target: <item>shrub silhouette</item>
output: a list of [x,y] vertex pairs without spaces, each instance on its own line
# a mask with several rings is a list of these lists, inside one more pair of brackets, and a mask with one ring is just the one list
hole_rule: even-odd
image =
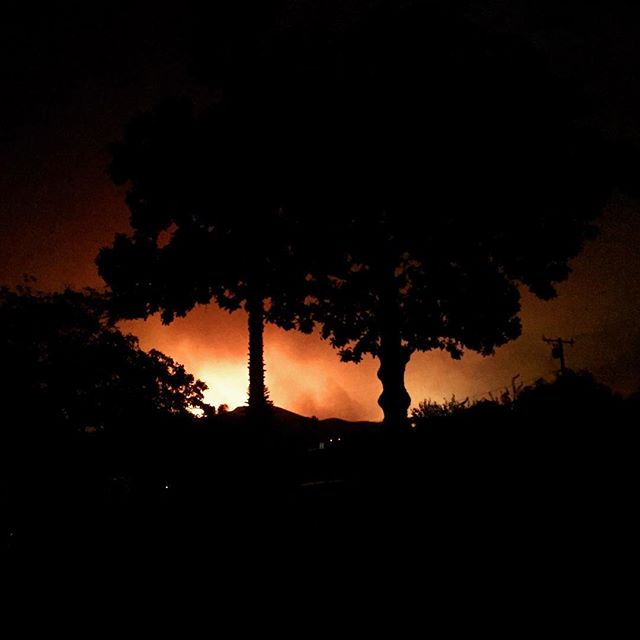
[[108,322],[108,309],[106,297],[91,290],[80,291],[66,290],[60,293],[34,292],[28,289],[13,290],[0,288],[0,351],[5,365],[2,372],[3,407],[14,412],[32,428],[55,430],[56,426],[65,430],[117,428],[164,414],[177,415],[204,408],[203,395],[206,386],[185,371],[184,367],[158,351],[143,352],[134,336],[123,334]]

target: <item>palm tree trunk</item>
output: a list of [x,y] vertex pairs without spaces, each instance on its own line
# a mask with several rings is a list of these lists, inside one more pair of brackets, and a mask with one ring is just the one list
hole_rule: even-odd
[[248,315],[249,351],[249,396],[248,400],[249,408],[253,410],[262,409],[268,404],[265,383],[264,350],[263,342],[264,322],[264,301],[261,295],[253,289],[248,295],[245,305]]

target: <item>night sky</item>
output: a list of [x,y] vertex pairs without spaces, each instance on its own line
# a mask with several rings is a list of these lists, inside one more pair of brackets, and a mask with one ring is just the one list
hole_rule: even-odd
[[[113,185],[105,171],[110,157],[107,145],[120,137],[123,127],[136,112],[148,109],[167,96],[186,95],[207,100],[207,90],[195,81],[189,56],[194,10],[184,1],[172,9],[155,3],[117,2],[101,3],[61,2],[45,8],[24,2],[5,4],[0,25],[0,128],[0,283],[17,284],[26,273],[35,277],[39,289],[58,289],[66,285],[104,287],[93,264],[99,248],[110,244],[116,231],[128,231],[124,190]],[[600,222],[602,232],[573,263],[572,278],[559,286],[559,298],[548,303],[523,295],[523,336],[488,359],[470,353],[457,363],[443,353],[414,354],[407,371],[407,387],[415,404],[424,397],[478,398],[489,391],[498,392],[518,373],[524,383],[551,374],[558,368],[541,336],[575,338],[575,346],[567,351],[568,367],[591,370],[599,380],[626,394],[640,388],[640,329],[637,321],[640,298],[640,201],[620,192],[610,202]],[[530,41],[563,81],[581,88],[588,102],[590,122],[611,141],[640,144],[640,14],[631,2],[608,2],[596,10],[577,2],[466,2],[470,19]],[[274,403],[307,415],[379,420],[377,363],[369,359],[358,365],[340,363],[335,352],[316,335],[303,336],[268,327],[265,335],[267,382]],[[242,311],[231,315],[212,307],[198,309],[167,327],[157,319],[122,324],[139,337],[144,348],[155,347],[182,362],[211,386],[209,401],[235,406],[246,401],[246,317]]]

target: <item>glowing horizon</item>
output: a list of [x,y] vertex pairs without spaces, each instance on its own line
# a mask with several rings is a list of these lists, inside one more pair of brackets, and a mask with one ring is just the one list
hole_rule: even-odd
[[[523,295],[523,337],[499,349],[494,357],[485,358],[469,353],[459,362],[440,352],[414,354],[407,369],[406,385],[414,406],[427,397],[438,402],[455,394],[458,399],[486,397],[486,392],[503,390],[517,373],[524,384],[538,377],[551,375],[558,366],[541,340],[542,334],[575,338],[577,344],[567,353],[569,368],[588,369],[600,380],[625,394],[638,390],[637,361],[633,347],[621,350],[619,339],[634,323],[636,307],[630,302],[637,296],[639,230],[627,226],[606,226],[606,214],[602,234],[572,263],[573,273],[568,282],[559,285],[559,298],[545,303],[527,294]],[[382,414],[376,402],[381,390],[376,374],[378,363],[369,357],[358,365],[341,363],[332,348],[317,336],[286,332],[269,325],[265,329],[266,382],[273,403],[302,415],[353,420],[381,420]],[[206,399],[216,407],[226,403],[231,409],[246,404],[248,383],[246,314],[242,310],[230,315],[213,305],[199,307],[165,327],[158,317],[119,324],[122,329],[139,337],[142,349],[158,349],[185,366],[186,370],[209,385]],[[71,238],[80,238],[84,232],[75,217],[48,235],[29,235],[29,260],[3,264],[6,284],[21,282],[17,274],[30,273],[37,277],[35,289],[54,290],[67,286],[104,288],[92,262],[99,248],[111,242],[114,212],[120,212],[118,226],[126,229],[126,211],[122,203],[116,204],[117,193],[110,193],[101,204],[105,211],[98,217],[103,227],[79,246]],[[619,200],[609,205],[612,219],[632,220],[635,215],[635,202]],[[7,246],[17,246],[18,238],[9,234]],[[84,208],[81,201],[75,202],[79,217]]]

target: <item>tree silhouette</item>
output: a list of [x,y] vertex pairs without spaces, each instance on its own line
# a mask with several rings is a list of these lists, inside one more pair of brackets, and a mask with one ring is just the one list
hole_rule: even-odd
[[224,309],[234,311],[243,305],[248,314],[249,344],[249,407],[258,409],[268,404],[264,381],[263,338],[266,299],[278,292],[280,323],[303,328],[287,309],[287,296],[298,271],[293,262],[281,205],[282,182],[273,130],[261,119],[254,123],[249,117],[245,102],[225,100],[197,114],[188,102],[168,102],[152,112],[139,116],[127,127],[123,141],[115,146],[110,172],[116,183],[129,185],[127,200],[131,213],[132,236],[118,235],[112,247],[103,249],[97,259],[100,274],[111,287],[118,316],[128,318],[145,317],[159,311],[165,324],[185,314],[197,304],[207,304],[213,299]]
[[0,351],[3,363],[2,386],[4,410],[15,408],[32,427],[49,429],[57,426],[72,431],[88,427],[118,428],[124,424],[134,426],[138,423],[163,414],[185,414],[190,410],[208,408],[203,402],[204,383],[196,380],[169,357],[157,351],[143,352],[134,336],[125,335],[109,324],[107,301],[104,296],[91,290],[54,293],[33,292],[25,287],[15,291],[0,287]]
[[128,183],[133,236],[122,236],[98,257],[99,270],[123,305],[125,317],[143,317],[160,310],[167,321],[213,299],[230,311],[244,304],[250,316],[251,397],[262,403],[261,327],[263,315],[283,326],[309,330],[311,317],[345,360],[359,361],[366,353],[378,358],[383,391],[379,401],[388,424],[404,423],[410,400],[404,385],[404,371],[412,352],[444,349],[457,358],[467,349],[487,355],[520,334],[520,286],[545,299],[555,296],[554,284],[569,276],[569,261],[596,232],[593,223],[609,197],[613,176],[607,146],[585,128],[584,105],[549,73],[543,61],[531,50],[508,37],[485,32],[444,6],[410,2],[331,2],[322,9],[309,1],[287,10],[271,30],[251,23],[240,39],[239,55],[223,45],[232,62],[223,66],[220,101],[199,116],[176,104],[137,118],[115,152],[112,174],[117,183]]
[[457,359],[468,349],[487,355],[520,334],[520,284],[545,300],[555,295],[554,284],[569,276],[569,260],[580,251],[583,241],[595,235],[594,221],[609,197],[612,175],[605,163],[606,146],[579,124],[583,107],[548,72],[543,62],[529,49],[504,37],[484,33],[447,11],[410,1],[396,5],[383,2],[335,28],[324,53],[320,72],[314,71],[318,90],[308,108],[309,126],[297,152],[307,160],[299,165],[289,206],[297,217],[321,221],[321,232],[313,235],[320,259],[313,274],[315,319],[344,360],[359,361],[366,353],[378,358],[383,391],[379,400],[387,424],[404,424],[410,400],[404,385],[404,370],[413,352],[444,349]]

